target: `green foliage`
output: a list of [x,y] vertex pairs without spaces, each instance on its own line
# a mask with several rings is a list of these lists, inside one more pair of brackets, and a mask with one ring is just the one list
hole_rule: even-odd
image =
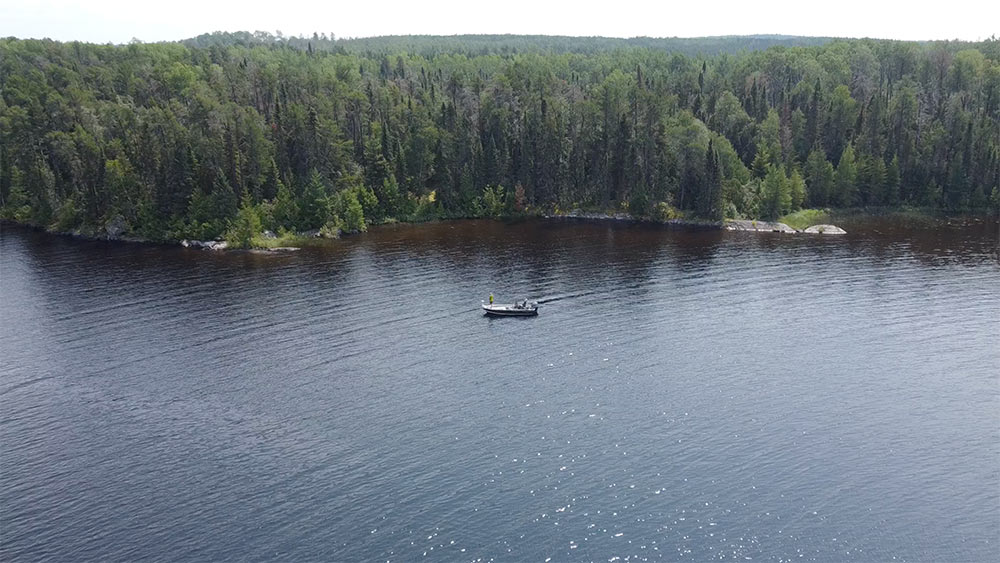
[[759,146],[752,163],[752,173],[754,178],[759,179],[763,179],[767,174],[768,166],[773,164],[773,160],[764,146]]
[[104,168],[104,183],[107,190],[107,196],[109,200],[109,215],[121,214],[130,224],[138,223],[140,207],[145,200],[141,185],[141,180],[131,164],[124,155],[118,158],[106,161]]
[[886,192],[886,169],[884,161],[879,157],[866,157],[861,160],[856,177],[856,186],[859,192],[865,195],[866,199],[863,203],[879,206],[888,204],[888,195]]
[[402,212],[400,188],[395,175],[390,173],[382,182],[380,190],[375,194],[378,204],[378,208],[376,212],[376,217],[383,218],[391,218],[398,217]]
[[630,214],[636,217],[645,217],[649,215],[651,210],[650,205],[650,201],[647,193],[643,190],[633,190],[633,191],[628,202],[628,209]]
[[822,151],[814,148],[809,154],[805,167],[807,193],[806,200],[810,206],[822,206],[830,204],[835,187],[835,175],[833,166],[825,157]]
[[630,49],[662,51],[690,56],[713,56],[725,53],[732,54],[763,50],[773,47],[794,47],[823,45],[832,42],[832,38],[771,35],[737,36],[690,38],[662,38],[640,37],[628,39],[597,37],[584,37],[504,35],[392,36],[338,39],[325,33],[308,37],[287,37],[260,31],[253,32],[240,31],[208,33],[183,41],[185,45],[202,49],[236,46],[282,48],[339,54],[348,53],[372,53],[374,67],[376,57],[383,59],[377,63],[385,77],[406,76],[397,63],[393,69],[388,56],[400,53],[414,54],[429,58],[440,55],[480,56],[497,58],[515,53],[550,55],[573,53],[596,55]]
[[221,236],[226,227],[227,218],[219,212],[225,205],[224,196],[219,192],[213,192],[210,196],[199,190],[192,194],[188,204],[187,219],[179,238],[187,238],[199,240],[211,240]]
[[770,164],[762,184],[761,203],[761,217],[768,219],[773,219],[789,212],[792,206],[792,196],[790,182],[781,168]]
[[315,229],[322,226],[332,218],[330,214],[329,197],[327,186],[316,169],[312,169],[309,175],[308,181],[302,189],[302,194],[298,205],[300,212],[298,227],[304,229]]
[[[251,240],[250,248],[271,249],[283,247],[297,247],[318,246],[323,245],[323,237],[307,236],[300,234],[286,232],[277,235],[273,238],[266,238],[260,234]],[[335,237],[325,237],[328,238],[337,238]],[[321,236],[323,231],[321,228]]]
[[363,232],[367,230],[365,219],[364,209],[358,197],[359,192],[366,192],[364,188],[358,189],[349,189],[338,192],[332,199],[331,209],[332,217],[336,218],[335,222],[342,231],[350,233]]
[[799,209],[802,205],[805,199],[806,193],[805,181],[797,168],[794,168],[789,178],[790,206],[790,210]]
[[13,181],[5,200],[4,205],[0,210],[0,218],[26,223],[30,222],[32,211],[28,195],[22,186],[20,171],[15,169],[12,175]]
[[321,227],[318,234],[320,238],[329,239],[334,239],[339,238],[344,229],[343,228],[343,222],[337,217],[335,216]]
[[782,216],[778,218],[779,222],[784,223],[795,229],[801,230],[813,225],[822,224],[826,224],[831,222],[829,211],[824,209],[802,209],[793,213]]
[[81,226],[83,217],[82,212],[78,207],[73,198],[66,198],[56,211],[51,229],[57,232],[70,232]]
[[898,204],[900,195],[900,172],[898,155],[894,155],[892,160],[886,169],[885,177],[881,192],[883,204],[893,206]]
[[930,207],[937,207],[941,206],[944,200],[943,191],[936,181],[931,180],[921,192],[919,201],[923,206]]
[[412,194],[408,197],[406,207],[410,211],[408,215],[409,219],[415,221],[428,221],[440,218],[442,214],[436,198],[436,192],[432,191],[427,194],[419,197],[413,196]]
[[[1000,57],[994,41],[920,44],[865,40],[820,40],[797,38],[608,39],[507,36],[405,37],[340,40],[319,36],[307,40],[241,32],[206,35],[180,44],[97,45],[0,38],[0,215],[37,225],[96,230],[120,215],[131,231],[156,240],[183,237],[207,239],[249,222],[246,209],[255,209],[263,227],[278,231],[360,231],[370,222],[473,216],[498,217],[573,204],[660,217],[662,201],[674,212],[708,218],[772,216],[799,206],[916,205],[957,209],[987,209],[1000,176]],[[782,183],[772,168],[789,172]]]
[[858,104],[851,96],[848,86],[840,83],[832,92],[826,123],[826,133],[824,145],[831,159],[839,162],[843,151],[855,133],[853,129],[856,123],[858,112]]
[[660,221],[667,221],[681,218],[682,214],[668,202],[659,202],[655,208],[653,218]]
[[378,205],[379,201],[372,188],[361,185],[357,185],[353,191],[362,211],[362,218],[367,217],[374,217],[379,209]]
[[705,167],[704,183],[699,196],[697,211],[698,215],[704,218],[720,221],[724,218],[723,193],[723,171],[720,165],[718,155],[715,150],[713,141],[710,139],[705,156],[704,169]]
[[758,150],[754,165],[756,170],[757,165],[756,160],[758,157],[764,159],[764,165],[770,164],[777,165],[782,162],[781,128],[778,113],[775,109],[769,109],[767,115],[767,117],[760,123],[756,142]]
[[243,203],[236,216],[230,223],[224,238],[233,248],[251,248],[254,238],[260,235],[262,228],[262,222],[260,212],[251,202],[249,194],[245,191],[243,199]]
[[272,203],[271,212],[271,220],[268,226],[271,230],[278,231],[291,231],[295,230],[299,223],[300,209],[290,189],[283,182],[277,180],[276,195]]
[[850,143],[842,153],[836,171],[833,194],[831,196],[831,202],[840,207],[849,207],[857,204],[857,190],[855,182],[858,174],[853,147]]
[[507,213],[505,188],[501,185],[495,186],[488,186],[483,189],[480,207],[484,216],[494,218],[499,218]]

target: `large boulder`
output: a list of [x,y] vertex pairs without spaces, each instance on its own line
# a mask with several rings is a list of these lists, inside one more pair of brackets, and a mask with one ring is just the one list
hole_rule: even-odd
[[802,232],[816,234],[839,235],[846,234],[846,231],[834,225],[822,224],[808,227]]
[[751,220],[731,220],[726,223],[726,229],[736,231],[769,232],[794,233],[799,232],[786,224],[778,222],[774,222]]
[[181,245],[186,248],[197,248],[209,250],[224,250],[228,247],[228,243],[225,241],[205,241],[189,240],[185,239],[180,242]]
[[112,219],[108,221],[105,227],[106,235],[109,240],[118,240],[125,232],[127,228],[127,224],[124,218],[120,215],[115,215]]

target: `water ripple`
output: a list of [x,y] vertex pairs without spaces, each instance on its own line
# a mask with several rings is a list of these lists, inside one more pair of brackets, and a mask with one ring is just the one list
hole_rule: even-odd
[[[854,225],[846,237],[813,238],[730,233],[685,233],[649,227],[531,221],[514,224],[476,221],[386,228],[292,255],[218,254],[180,249],[79,242],[5,228],[0,238],[3,290],[0,303],[0,560],[568,560],[987,561],[997,554],[1000,369],[1000,270],[994,241],[981,225],[929,233]],[[541,303],[541,315],[526,319],[483,319],[478,305],[491,291],[501,300],[528,297]]]

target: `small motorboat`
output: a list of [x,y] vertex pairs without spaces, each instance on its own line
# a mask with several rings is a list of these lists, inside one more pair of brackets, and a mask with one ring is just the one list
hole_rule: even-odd
[[507,304],[481,303],[486,316],[534,316],[538,314],[538,306],[537,302],[531,302],[525,299],[511,304]]

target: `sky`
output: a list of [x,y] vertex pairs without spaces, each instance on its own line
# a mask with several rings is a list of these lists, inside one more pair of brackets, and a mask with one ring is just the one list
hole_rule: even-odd
[[587,1],[501,0],[493,3],[474,0],[266,0],[176,0],[145,2],[141,0],[0,0],[0,37],[45,38],[103,43],[125,43],[134,39],[149,42],[183,39],[214,31],[280,31],[285,35],[310,35],[314,32],[331,34],[339,38],[411,34],[448,35],[494,33],[624,37],[691,37],[725,35],[770,34],[922,40],[958,39],[979,40],[1000,34],[1000,1],[972,0],[881,2],[877,0],[686,0],[682,1],[624,0]]

